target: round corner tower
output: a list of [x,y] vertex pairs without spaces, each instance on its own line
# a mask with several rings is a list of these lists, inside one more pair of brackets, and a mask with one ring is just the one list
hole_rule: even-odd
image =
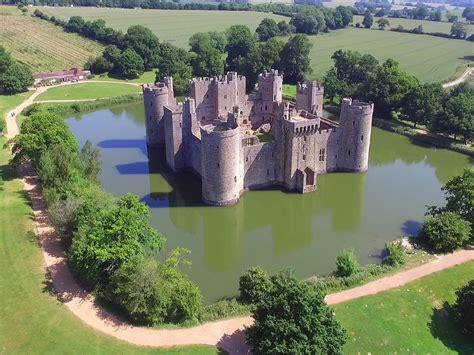
[[362,102],[348,98],[344,98],[341,105],[340,124],[341,133],[338,160],[338,166],[341,170],[352,171],[366,171],[368,167],[372,120],[374,107],[373,103],[368,103]]
[[143,95],[145,114],[146,137],[148,146],[155,147],[165,144],[164,124],[163,120],[164,110],[164,106],[170,105],[174,105],[174,98],[172,78],[164,78],[163,82],[158,82],[154,85],[143,85]]
[[213,125],[212,124],[201,127],[201,161],[202,183],[202,198],[205,203],[213,205],[230,205],[236,203],[239,199],[243,184],[241,173],[240,150],[241,152],[241,135],[239,127],[232,128],[228,128],[226,124],[220,125]]

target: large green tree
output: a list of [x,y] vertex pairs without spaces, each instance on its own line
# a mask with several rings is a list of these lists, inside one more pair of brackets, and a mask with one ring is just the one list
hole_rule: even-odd
[[442,104],[447,97],[446,93],[441,84],[437,83],[428,83],[412,87],[405,96],[403,107],[403,112],[407,120],[412,121],[415,129],[418,123],[427,123],[436,117],[443,108]]
[[460,22],[456,21],[457,22],[454,22],[450,30],[451,35],[457,38],[463,39],[466,38],[467,34],[467,27],[465,23]]
[[419,237],[423,240],[436,252],[449,252],[464,246],[467,241],[469,240],[471,232],[471,224],[458,215],[452,212],[441,212],[428,217],[424,223],[419,233]]
[[342,353],[342,349],[347,339],[346,333],[334,316],[333,311],[325,304],[324,295],[308,284],[297,279],[293,272],[287,271],[271,277],[272,286],[256,306],[253,312],[254,324],[246,330],[247,341],[254,353],[261,354],[337,354]]
[[280,32],[276,21],[270,18],[264,18],[259,25],[256,30],[256,33],[260,41],[266,41],[271,38],[277,36]]
[[457,290],[456,294],[457,298],[455,303],[453,307],[455,318],[459,327],[463,333],[469,336],[474,337],[474,280],[471,280],[468,284],[464,286]]
[[133,49],[142,59],[145,70],[149,70],[157,67],[159,58],[160,50],[160,44],[159,40],[153,32],[149,28],[139,25],[135,25],[129,27],[124,37],[125,47]]
[[27,161],[32,161],[34,167],[38,167],[39,162],[43,153],[51,146],[60,144],[67,148],[69,151],[74,152],[78,150],[77,142],[61,116],[51,113],[39,110],[24,120],[21,125],[21,134],[12,139],[13,147],[13,164],[18,165]]
[[311,11],[309,10],[301,11],[292,16],[290,21],[290,25],[294,26],[295,32],[300,33],[311,35],[317,34],[321,31],[323,31],[326,26],[323,13],[319,9],[315,9]]
[[191,58],[191,63],[193,70],[193,74],[196,76],[216,76],[224,74],[224,61],[223,57],[226,41],[225,37],[217,32],[209,32],[207,33],[198,33],[192,36],[189,41],[192,55]]
[[111,275],[125,263],[137,256],[144,256],[147,251],[160,250],[164,244],[164,238],[150,226],[148,221],[149,213],[148,207],[139,201],[137,196],[126,194],[117,201],[116,205],[112,208],[99,211],[98,216],[88,224],[81,224],[73,241],[69,254],[71,266],[77,277],[89,287],[101,289],[108,284]]
[[109,288],[110,292],[109,298],[113,302],[124,308],[131,317],[137,322],[151,326],[166,323],[181,323],[187,320],[199,320],[202,304],[202,296],[198,287],[189,280],[188,276],[177,269],[182,260],[184,249],[175,249],[167,260],[161,264],[154,258],[135,257],[120,267],[112,277]]
[[305,78],[306,75],[311,73],[309,54],[312,46],[307,36],[303,34],[296,34],[288,39],[287,43],[285,44],[281,53],[280,67],[284,74],[286,82],[293,83],[302,82]]
[[144,72],[144,64],[143,60],[140,55],[138,55],[133,49],[129,48],[122,52],[116,65],[115,66],[117,74],[124,78],[128,79],[132,79],[137,78]]
[[4,72],[0,72],[0,87],[2,87],[6,93],[11,94],[24,91],[33,84],[34,78],[30,68],[25,65],[15,62],[14,62],[8,66]]
[[362,23],[363,26],[368,29],[368,28],[372,27],[374,21],[373,18],[372,14],[368,11],[366,11],[364,15],[364,17]]

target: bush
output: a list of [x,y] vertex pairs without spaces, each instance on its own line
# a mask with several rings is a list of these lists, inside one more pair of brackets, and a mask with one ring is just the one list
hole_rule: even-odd
[[255,304],[259,303],[271,287],[271,283],[270,278],[266,271],[260,267],[249,268],[240,278],[239,281],[240,301],[244,303],[251,304]]
[[124,308],[133,319],[140,323],[150,325],[159,325],[165,323],[181,323],[188,320],[197,320],[200,316],[202,305],[202,296],[199,290],[189,279],[186,275],[177,269],[180,262],[182,250],[177,248],[163,264],[152,258],[144,258],[140,256],[131,259],[120,267],[113,275],[105,297],[109,300]]
[[290,270],[271,277],[272,286],[262,299],[253,312],[254,324],[246,330],[246,338],[254,353],[259,354],[337,354],[341,353],[348,335],[335,318],[333,312],[325,303],[323,294],[305,282],[299,281]]
[[344,250],[336,259],[336,274],[341,277],[345,277],[350,276],[357,272],[359,268],[359,266],[356,255],[355,255],[353,250],[348,251]]
[[441,212],[428,217],[424,223],[419,233],[419,237],[424,241],[436,252],[447,252],[452,251],[461,247],[469,240],[471,231],[471,224],[467,221],[463,219],[458,215],[452,212]]
[[396,266],[403,265],[406,261],[406,253],[404,248],[401,242],[397,241],[398,242],[391,243],[387,243],[386,246],[387,255],[383,261],[383,263],[384,263],[391,266]]
[[210,305],[204,307],[202,312],[201,319],[202,322],[206,322],[215,321],[221,319],[239,316],[245,315],[250,313],[250,306],[240,303],[234,298],[227,300],[221,300]]
[[465,286],[459,289],[456,293],[457,299],[455,304],[453,308],[455,319],[460,328],[463,333],[467,335],[474,336],[474,279]]

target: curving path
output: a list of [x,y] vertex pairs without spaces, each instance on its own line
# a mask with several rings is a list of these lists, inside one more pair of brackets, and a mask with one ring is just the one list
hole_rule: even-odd
[[[157,329],[132,326],[123,322],[110,313],[98,306],[91,295],[77,284],[68,267],[66,258],[60,242],[48,219],[46,208],[42,195],[41,185],[32,168],[26,167],[22,172],[22,181],[31,201],[34,214],[37,234],[45,262],[46,267],[59,299],[65,306],[86,324],[104,333],[119,339],[133,344],[142,346],[165,347],[200,344],[215,345],[227,351],[231,354],[243,354],[250,353],[245,343],[244,328],[251,325],[254,320],[250,317],[241,317],[203,324],[192,328],[180,329]],[[385,291],[405,284],[425,276],[470,260],[474,260],[474,248],[440,256],[435,260],[412,269],[379,279],[359,287],[325,296],[328,304],[334,304]],[[7,114],[7,123],[8,137],[12,137],[18,134],[18,127],[13,116]],[[35,93],[12,111],[18,112],[31,103],[38,94]]]
[[474,74],[474,68],[470,68],[472,67],[468,68],[467,68],[463,74],[458,78],[449,82],[442,84],[443,88],[447,88],[458,85],[467,80],[470,75],[473,74]]

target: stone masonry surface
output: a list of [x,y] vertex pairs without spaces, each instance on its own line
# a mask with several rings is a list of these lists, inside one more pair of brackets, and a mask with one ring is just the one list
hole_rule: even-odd
[[282,101],[283,76],[276,69],[259,75],[257,93],[246,95],[246,78],[230,71],[226,76],[195,78],[189,81],[190,97],[178,104],[174,96],[172,78],[166,78],[161,82],[143,86],[147,144],[151,147],[165,147],[167,165],[175,172],[192,171],[202,179],[202,198],[205,203],[213,205],[228,205],[236,203],[244,191],[274,186],[280,186],[292,191],[306,193],[316,190],[318,175],[330,172],[361,172],[367,170],[369,153],[373,105],[348,98],[342,100],[340,119],[336,122],[323,117],[323,102],[324,88],[316,81],[297,85],[296,104]]

